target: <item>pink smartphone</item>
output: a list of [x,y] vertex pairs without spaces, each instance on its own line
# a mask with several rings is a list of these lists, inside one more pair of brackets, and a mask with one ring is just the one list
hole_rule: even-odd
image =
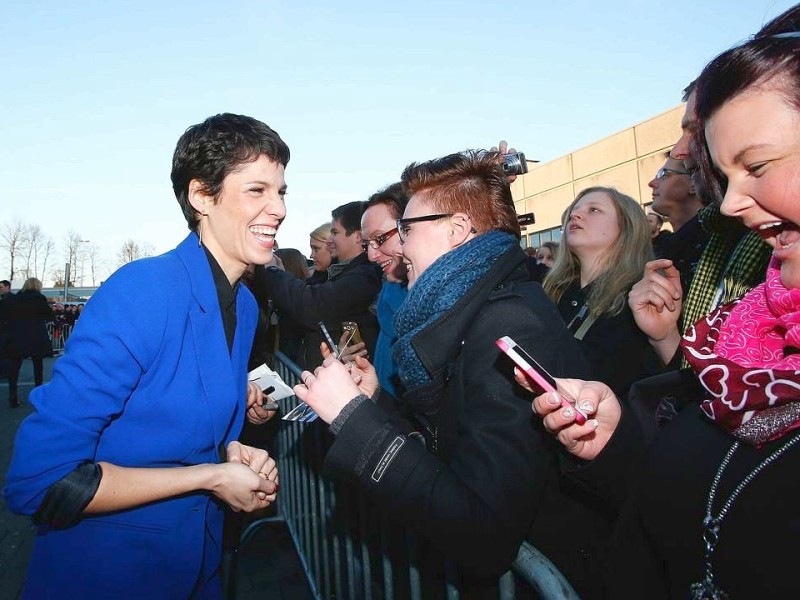
[[557,384],[553,377],[534,359],[520,346],[509,336],[504,336],[496,341],[496,345],[541,389],[545,392],[556,392],[561,400],[561,405],[564,409],[568,407],[574,410],[576,415],[575,421],[580,425],[584,424],[587,420],[587,415],[568,400],[557,389]]

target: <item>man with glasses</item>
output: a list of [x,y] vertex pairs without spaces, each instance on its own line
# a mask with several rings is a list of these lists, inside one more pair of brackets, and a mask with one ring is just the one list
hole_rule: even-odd
[[762,282],[771,253],[770,247],[755,233],[744,227],[738,219],[721,215],[719,208],[722,197],[717,197],[709,190],[702,190],[698,184],[697,163],[692,154],[693,139],[697,138],[694,81],[684,90],[685,112],[681,122],[682,134],[670,152],[670,157],[683,165],[683,169],[690,174],[696,193],[704,198],[706,205],[696,214],[699,225],[709,233],[709,238],[696,265],[690,282],[681,282],[683,302],[660,314],[667,316],[679,312],[675,325],[669,327],[673,334],[677,329],[677,335],[669,335],[670,342],[663,342],[663,330],[655,338],[651,333],[652,322],[648,317],[653,314],[650,301],[651,293],[661,294],[674,288],[674,280],[680,272],[655,261],[646,264],[643,278],[633,287],[629,296],[629,304],[640,329],[650,337],[650,341],[664,363],[688,365],[680,356],[676,339],[692,324],[721,304],[730,302]]
[[276,267],[267,268],[264,275],[266,287],[275,307],[283,313],[288,315],[306,328],[304,343],[304,367],[311,370],[323,363],[319,345],[325,340],[318,324],[323,321],[333,340],[339,339],[345,322],[356,322],[368,353],[374,352],[378,331],[378,324],[372,307],[381,288],[381,276],[375,265],[371,264],[362,248],[361,218],[366,203],[358,201],[339,206],[332,212],[331,235],[329,239],[332,251],[339,262],[329,268],[328,280],[323,283],[312,284]]
[[[667,218],[672,226],[673,234],[663,239],[661,235],[654,240],[654,252],[656,257],[670,259],[679,271],[684,294],[688,291],[692,276],[710,235],[700,224],[697,218],[697,213],[704,205],[703,198],[698,194],[691,174],[685,165],[684,161],[673,158],[667,152],[665,163],[648,185],[652,190],[653,203],[651,207],[654,212]],[[656,248],[656,240],[662,241]]]

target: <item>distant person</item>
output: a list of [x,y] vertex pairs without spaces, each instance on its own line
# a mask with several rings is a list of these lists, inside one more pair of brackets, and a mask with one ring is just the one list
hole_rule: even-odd
[[[277,309],[278,329],[278,349],[299,366],[304,366],[304,342],[306,330],[304,326],[282,310]],[[299,250],[293,248],[279,249],[274,253],[281,259],[285,271],[304,281],[310,276],[306,258]]]
[[[7,375],[10,367],[8,359],[4,358],[4,349],[7,339],[5,323],[0,318],[0,378],[5,378]],[[0,283],[0,305],[5,300],[9,298],[13,295],[11,291],[11,283],[7,280],[2,280]]]
[[683,289],[687,292],[696,268],[710,235],[701,225],[697,217],[698,211],[704,207],[705,201],[694,181],[691,172],[685,167],[685,162],[673,158],[667,154],[665,163],[648,185],[652,188],[652,210],[668,219],[674,232],[660,246],[660,258],[669,259],[680,272]]
[[648,224],[652,247],[654,256],[659,258],[663,253],[666,245],[672,234],[670,231],[663,229],[665,220],[663,216],[654,212],[648,212],[646,216]]
[[582,190],[564,214],[562,246],[554,266],[544,281],[544,289],[557,306],[568,328],[578,340],[595,378],[607,384],[621,395],[637,380],[649,374],[651,367],[646,355],[651,356],[647,337],[637,327],[627,301],[628,290],[638,280],[646,262],[653,257],[645,212],[635,200],[613,188],[596,186]]
[[320,283],[326,281],[328,277],[327,270],[334,261],[330,250],[327,245],[328,238],[330,237],[330,223],[325,223],[313,230],[310,234],[310,258],[313,262],[313,269],[309,279],[309,283]]
[[371,264],[362,248],[361,217],[366,203],[355,201],[338,207],[332,211],[331,233],[327,245],[338,262],[328,267],[328,279],[323,283],[309,283],[275,267],[265,269],[265,283],[275,308],[300,323],[306,328],[304,361],[306,368],[312,369],[323,363],[319,345],[325,340],[318,323],[323,321],[334,342],[339,339],[343,330],[342,323],[348,321],[357,322],[368,353],[373,354],[378,333],[378,326],[373,307],[381,286],[380,272],[375,265]]
[[51,382],[31,392],[30,400],[36,410],[20,425],[4,494],[11,511],[32,515],[38,528],[24,594],[30,598],[221,598],[220,571],[224,502],[237,512],[266,508],[277,496],[277,468],[266,452],[236,442],[249,407],[261,401],[261,392],[247,383],[247,362],[254,336],[257,308],[250,292],[238,281],[250,264],[264,264],[272,258],[274,238],[286,213],[284,171],[290,151],[277,133],[261,122],[243,115],[219,114],[189,128],[179,139],[172,161],[172,185],[191,234],[172,252],[127,263],[106,281],[92,297],[69,342],[66,353],[57,361]]
[[536,256],[536,260],[538,264],[546,266],[549,269],[553,267],[558,254],[559,245],[558,242],[549,241],[543,243],[538,250]]
[[11,282],[7,280],[0,280],[0,301],[4,300],[12,296],[11,287]]
[[42,282],[35,278],[30,278],[25,281],[21,290],[16,294],[0,302],[0,322],[5,323],[5,342],[2,350],[4,358],[8,359],[9,404],[14,408],[19,406],[18,385],[19,374],[24,358],[32,358],[35,388],[43,384],[43,358],[53,356],[52,344],[47,333],[46,324],[53,319],[53,313],[45,296],[41,294]]

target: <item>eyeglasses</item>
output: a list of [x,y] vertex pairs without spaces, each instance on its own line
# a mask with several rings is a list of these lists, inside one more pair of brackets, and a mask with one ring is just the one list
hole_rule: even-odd
[[453,216],[452,212],[447,214],[437,214],[408,218],[401,218],[396,221],[398,231],[401,244],[403,244],[406,240],[410,231],[409,224],[419,222],[433,221]]
[[690,171],[674,169],[663,167],[656,173],[656,179],[661,180],[668,178],[671,174],[690,175]]
[[369,247],[377,250],[389,239],[398,233],[398,228],[396,227],[384,233],[379,235],[372,239],[361,241],[361,247],[365,253]]

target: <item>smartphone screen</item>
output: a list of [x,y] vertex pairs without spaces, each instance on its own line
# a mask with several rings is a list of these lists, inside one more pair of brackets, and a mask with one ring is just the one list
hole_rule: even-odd
[[581,425],[585,423],[587,419],[586,415],[558,391],[556,381],[543,367],[509,336],[504,336],[496,341],[496,345],[507,355],[511,358],[518,367],[544,392],[556,392],[561,400],[561,406],[565,408],[568,407],[574,409],[576,416],[576,422]]

